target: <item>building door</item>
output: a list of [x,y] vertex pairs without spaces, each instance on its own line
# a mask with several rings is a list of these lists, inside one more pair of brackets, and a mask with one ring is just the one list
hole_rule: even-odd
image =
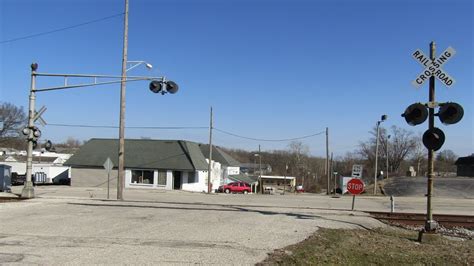
[[181,172],[177,171],[173,171],[173,189],[178,190],[180,190],[182,186],[182,181]]

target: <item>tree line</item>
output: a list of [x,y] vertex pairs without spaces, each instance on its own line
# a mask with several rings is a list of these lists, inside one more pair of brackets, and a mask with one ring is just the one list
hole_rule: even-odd
[[[353,151],[348,152],[344,155],[333,158],[331,167],[327,170],[325,157],[311,156],[308,145],[300,141],[294,141],[288,144],[287,149],[283,150],[261,151],[248,151],[221,147],[237,160],[242,163],[257,163],[255,154],[259,153],[263,164],[271,165],[273,175],[281,175],[296,176],[298,184],[303,184],[307,191],[318,191],[327,186],[327,172],[335,172],[343,176],[350,176],[354,164],[363,165],[363,175],[369,181],[373,180],[374,174],[376,138],[376,127],[369,130],[369,138],[359,142],[358,147]],[[425,176],[427,171],[427,152],[422,143],[420,135],[416,135],[411,131],[395,126],[388,128],[380,127],[379,136],[378,169],[384,172],[386,177],[387,168],[390,176],[404,176],[411,166],[418,176]],[[21,131],[27,124],[27,115],[22,107],[18,107],[10,103],[0,103],[0,147],[21,150],[25,150],[27,142]],[[436,155],[436,172],[448,173],[456,171],[454,163],[458,157],[452,150],[443,150]],[[54,144],[55,149],[61,152],[74,153],[84,143],[72,137],[68,137],[64,142]]]

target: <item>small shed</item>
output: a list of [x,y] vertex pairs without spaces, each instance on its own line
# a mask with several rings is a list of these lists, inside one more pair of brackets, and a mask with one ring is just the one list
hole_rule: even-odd
[[459,157],[455,163],[455,164],[457,167],[457,176],[463,176],[470,177],[474,177],[474,154],[470,155],[472,156],[460,157]]
[[0,164],[0,191],[3,192],[10,192],[11,190],[11,166]]

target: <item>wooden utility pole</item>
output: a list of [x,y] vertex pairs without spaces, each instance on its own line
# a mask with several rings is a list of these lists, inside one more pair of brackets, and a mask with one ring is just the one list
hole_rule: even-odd
[[208,193],[212,193],[211,192],[212,183],[211,185],[212,161],[212,138],[213,120],[213,110],[211,105],[210,112],[210,118],[209,137],[209,154],[208,173],[208,183],[207,181],[208,189]]
[[125,181],[124,179],[125,175],[124,165],[125,145],[125,139],[124,135],[125,127],[125,104],[126,82],[126,72],[128,44],[128,22],[129,4],[129,0],[125,0],[125,8],[124,31],[123,47],[122,70],[121,80],[120,103],[120,110],[119,133],[119,140],[118,163],[118,169],[117,192],[117,200],[123,200],[123,193]]
[[262,159],[261,151],[261,147],[259,143],[259,175],[260,185],[261,183],[260,188],[260,193],[263,194],[263,189],[262,174],[262,170],[261,157]]
[[326,129],[326,164],[325,166],[327,178],[327,195],[331,194],[330,193],[330,175],[329,158],[329,130],[327,126]]

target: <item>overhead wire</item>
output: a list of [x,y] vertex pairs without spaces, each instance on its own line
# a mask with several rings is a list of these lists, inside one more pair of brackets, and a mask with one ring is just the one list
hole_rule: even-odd
[[[269,142],[283,142],[299,140],[308,138],[324,134],[327,131],[323,131],[311,134],[298,137],[291,138],[277,139],[268,139],[249,137],[240,135],[233,133],[217,128],[213,127],[213,131],[214,130],[224,134],[244,139],[256,141]],[[183,126],[169,127],[147,126],[127,126],[124,128],[131,129],[158,130],[173,130],[196,129],[207,129],[210,127],[202,126]],[[89,128],[103,128],[116,129],[120,126],[106,125],[96,125],[74,124],[66,124],[52,123],[48,123],[47,126],[66,127]]]
[[[115,129],[119,128],[119,126],[107,125],[94,125],[74,124],[62,124],[48,123],[47,126],[66,127],[90,128],[108,128]],[[166,127],[146,126],[127,126],[124,128],[131,129],[168,129],[172,130],[181,129],[208,129],[208,127],[194,127],[190,126],[176,127]]]
[[114,18],[119,16],[123,16],[125,13],[123,12],[121,13],[120,13],[108,16],[93,20],[74,25],[57,29],[43,32],[24,36],[0,41],[0,44],[10,43],[13,42],[28,39],[45,35],[54,33],[71,29],[95,23]]
[[271,142],[284,142],[298,140],[304,139],[312,137],[323,134],[327,131],[323,131],[316,133],[299,137],[282,139],[267,139],[248,137],[244,136],[225,131],[217,128],[212,128],[215,130],[222,133],[236,137],[244,139],[256,141]]

